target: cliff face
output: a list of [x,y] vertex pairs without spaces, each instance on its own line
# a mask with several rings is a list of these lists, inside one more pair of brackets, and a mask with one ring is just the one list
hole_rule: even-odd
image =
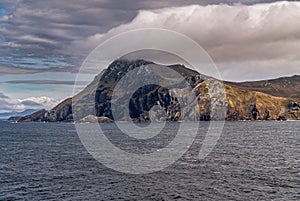
[[[235,87],[235,86],[226,85],[226,90],[227,98],[229,103],[228,105],[227,120],[273,120],[300,119],[299,110],[300,108],[297,102],[284,97],[278,97],[267,94],[261,92],[249,90],[244,88]],[[292,105],[295,104],[295,106]]]
[[62,121],[71,121],[73,120],[72,107],[72,98],[68,98],[58,105],[49,111],[47,118],[49,119],[47,120],[51,122]]
[[30,115],[26,115],[26,116],[22,117],[17,121],[19,122],[33,122],[31,121],[38,122],[43,122],[47,120],[47,117],[48,111],[44,109],[40,110]]
[[[190,99],[186,92],[187,86],[179,85],[176,90],[171,91],[166,88],[162,87],[160,83],[145,85],[134,92],[129,101],[129,112],[130,118],[119,112],[117,117],[112,114],[112,105],[117,106],[121,111],[127,106],[119,104],[118,99],[112,101],[113,91],[119,81],[129,72],[135,72],[134,76],[138,82],[146,77],[153,80],[160,80],[165,79],[171,81],[174,77],[168,75],[161,71],[152,71],[148,70],[158,65],[151,62],[142,60],[133,61],[121,60],[116,60],[104,71],[100,74],[81,92],[75,96],[64,101],[50,111],[42,110],[28,116],[23,117],[18,121],[48,121],[52,122],[59,121],[73,121],[73,112],[76,112],[77,122],[89,115],[119,120],[144,122],[147,121],[161,121],[165,120],[172,121],[177,121],[183,119],[183,111],[185,115],[185,120],[207,120],[222,119],[222,114],[216,114],[217,110],[214,106],[227,107],[226,120],[273,120],[300,119],[300,109],[298,93],[299,87],[298,83],[300,76],[291,77],[291,81],[287,78],[276,80],[245,83],[235,83],[225,82],[224,86],[226,98],[222,100],[222,94],[217,94],[212,90],[222,86],[221,82],[215,79],[202,75],[181,65],[164,66],[167,68],[174,70],[184,77],[189,84],[195,94],[196,99]],[[126,90],[134,87],[135,83],[130,80],[123,84],[122,93],[126,94]],[[186,109],[185,105],[193,103],[192,108]],[[280,88],[280,82],[285,83],[284,89]]]
[[[129,61],[117,60],[111,64],[101,78],[95,93],[95,108],[96,116],[104,116],[116,120],[129,121],[131,120],[141,122],[149,121],[151,119],[157,121],[161,121],[165,120],[172,121],[176,121],[180,120],[181,115],[181,110],[184,109],[183,105],[180,106],[178,98],[183,102],[183,97],[187,97],[186,90],[187,92],[187,86],[180,82],[180,77],[184,76],[189,84],[193,87],[197,84],[204,81],[204,77],[195,72],[180,65],[175,65],[166,67],[178,73],[170,76],[167,72],[160,71],[156,64],[142,60],[134,61]],[[135,88],[140,83],[149,83],[142,87],[137,89],[130,98],[129,103],[129,112],[130,118],[121,112],[117,114],[117,116],[112,115],[111,105],[113,105],[118,108],[118,111],[125,111],[127,106],[121,99],[126,96],[126,92]],[[120,87],[121,98],[111,101],[113,91],[117,83],[129,72],[131,72],[134,79],[125,80]],[[161,86],[164,84],[159,81],[166,80],[172,82],[175,77],[179,83],[173,82],[178,84],[178,90],[172,92]],[[189,117],[189,120],[197,120],[193,118],[197,115],[191,111],[190,113],[186,112]],[[158,84],[150,84],[152,80],[156,80]],[[150,81],[148,82],[143,79],[148,78]]]
[[[230,105],[229,103],[229,110],[232,115],[233,113],[233,119],[254,119],[250,114],[251,112],[251,108],[245,108],[242,106],[249,105],[255,105],[258,111],[256,119],[285,120],[289,119],[300,120],[300,109],[299,105],[300,99],[300,75],[295,75],[291,77],[284,77],[276,79],[259,81],[251,82],[243,82],[239,83],[225,82],[227,86],[227,91],[228,99],[235,100],[237,101],[233,102],[232,100]],[[243,116],[244,114],[248,114],[248,116]],[[244,93],[244,95],[239,93],[238,92]],[[227,117],[231,118],[232,116]]]

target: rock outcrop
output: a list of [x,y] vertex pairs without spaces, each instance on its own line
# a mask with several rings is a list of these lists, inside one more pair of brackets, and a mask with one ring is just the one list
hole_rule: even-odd
[[[225,119],[228,120],[277,120],[300,119],[300,98],[297,96],[299,85],[294,86],[292,82],[298,83],[300,76],[295,76],[291,77],[291,81],[287,78],[280,78],[279,81],[275,80],[246,83],[235,83],[225,82],[224,84],[220,81],[210,77],[202,75],[197,72],[180,65],[164,66],[164,69],[171,69],[179,73],[190,86],[184,85],[180,81],[175,91],[162,86],[160,82],[156,84],[149,84],[139,88],[130,96],[129,103],[129,117],[123,112],[113,115],[112,108],[117,106],[121,111],[125,111],[127,105],[122,105],[119,98],[112,100],[113,93],[116,88],[120,87],[120,97],[123,97],[129,89],[133,89],[138,82],[146,82],[143,78],[147,77],[151,80],[161,80],[165,79],[170,81],[174,80],[174,75],[169,76],[162,71],[150,69],[158,65],[152,62],[141,60],[132,61],[124,60],[116,60],[105,70],[95,77],[95,79],[81,92],[72,98],[67,99],[49,111],[42,110],[35,113],[21,118],[18,122],[39,121],[53,122],[60,121],[95,122],[110,122],[114,120],[143,122],[152,121],[177,121],[181,120],[202,121]],[[134,73],[135,82],[131,80],[126,81],[120,86],[116,85],[129,71]],[[191,87],[194,97],[189,97],[187,92],[189,87]],[[281,79],[285,83],[284,89],[279,89]],[[219,110],[226,107],[225,116]],[[273,84],[275,91],[272,91]],[[281,91],[286,90],[286,94]],[[77,119],[73,119],[75,115]]]
[[25,116],[19,119],[18,122],[44,122],[48,120],[48,111],[44,109],[40,110],[30,115]]
[[113,120],[107,117],[98,117],[93,115],[89,115],[79,120],[78,123],[112,123],[113,121]]
[[72,98],[68,98],[49,111],[47,116],[48,120],[48,121],[52,122],[61,121],[71,121],[73,120],[72,107]]
[[24,117],[22,116],[12,116],[10,117],[6,120],[11,121],[12,121],[16,122],[20,120],[20,119]]

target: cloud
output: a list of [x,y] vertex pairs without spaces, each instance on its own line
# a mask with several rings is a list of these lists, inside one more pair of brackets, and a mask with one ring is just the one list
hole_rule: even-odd
[[[3,5],[9,6],[11,11],[6,13],[8,14],[1,17],[1,21],[7,23],[3,26],[1,26],[0,33],[4,36],[5,40],[8,44],[17,44],[21,47],[20,51],[24,53],[31,52],[37,54],[50,54],[55,55],[60,54],[69,55],[69,53],[63,51],[71,42],[88,37],[99,32],[105,32],[114,27],[129,21],[137,14],[137,10],[115,8],[116,5],[120,5],[120,3],[110,3],[105,0],[95,1],[94,0],[85,2],[77,0],[72,1],[72,3],[66,0],[47,0],[43,1],[34,1],[30,2],[24,1],[12,1],[13,3],[4,0]],[[27,47],[31,44],[31,48]],[[79,54],[80,50],[76,53]]]
[[77,73],[79,68],[80,67],[61,67],[37,68],[24,68],[18,67],[2,64],[0,62],[0,77],[1,75],[14,74],[30,74],[48,72],[66,72]]
[[41,108],[42,106],[42,105],[33,101],[27,100],[23,101],[21,101],[21,105],[22,104],[25,106],[30,107],[34,107],[37,108],[35,107]]
[[24,105],[20,103],[20,101],[16,99],[12,99],[2,93],[1,92],[0,101],[0,110],[1,112],[6,111],[4,112],[9,111],[21,111],[25,109],[25,106]]
[[[4,83],[17,84],[36,84],[41,85],[39,84],[44,84],[49,85],[47,84],[60,85],[74,85],[75,83],[75,81],[71,81],[57,80],[9,80],[11,81],[7,81]],[[78,85],[82,84],[86,84],[88,82],[86,81],[77,81],[76,84]]]
[[[196,41],[211,53],[215,60],[219,61],[257,59],[267,59],[289,55],[297,60],[300,56],[296,50],[300,50],[300,2],[279,2],[281,3],[263,4],[258,4],[250,6],[242,5],[217,5],[203,6],[195,5],[186,7],[170,8],[148,11],[140,11],[136,18],[130,23],[114,28],[104,35],[104,38],[126,31],[139,28],[162,28],[169,29],[180,32],[187,35]],[[95,43],[101,41],[101,37],[89,37],[89,43]]]
[[20,74],[35,73],[39,72],[39,69],[27,69],[15,67],[6,65],[0,64],[0,75],[9,74]]
[[[61,100],[57,100],[53,98],[42,96],[44,97],[31,97],[20,100],[21,103],[26,105],[26,103],[28,107],[30,104],[28,106],[28,102],[29,104],[30,102],[32,107],[32,103],[37,103],[35,104],[44,107],[42,108],[50,109],[56,106],[60,101]],[[35,108],[31,108],[29,109],[33,109]]]
[[50,109],[57,105],[59,102],[59,100],[47,97],[31,97],[24,99],[13,99],[7,96],[2,93],[0,93],[0,112],[20,111],[23,111],[27,109],[41,109],[45,108],[46,109]]
[[[71,54],[65,50],[70,50],[69,46],[77,41],[82,41],[96,37],[100,34],[104,34],[111,29],[125,23],[131,22],[141,10],[157,9],[169,7],[184,6],[194,4],[199,4],[203,5],[212,4],[225,3],[232,4],[238,2],[242,2],[246,4],[250,4],[258,2],[268,2],[268,0],[263,1],[253,0],[240,1],[238,0],[188,0],[184,1],[180,0],[164,0],[166,1],[155,0],[151,1],[145,0],[136,1],[132,0],[124,0],[121,2],[118,0],[93,0],[87,1],[73,0],[71,4],[69,0],[45,0],[41,1],[35,0],[31,1],[11,0],[2,0],[1,4],[6,10],[0,21],[0,33],[4,38],[4,45],[13,45],[8,47],[13,49],[7,49],[0,54],[5,55],[14,50],[16,45],[20,48],[18,54],[32,53],[46,55],[53,55],[62,54],[68,56]],[[76,46],[77,51],[71,53],[83,59],[91,49],[83,49],[88,51],[84,52],[80,46]],[[76,61],[70,60],[70,62],[77,65]],[[92,49],[92,45],[88,47]]]
[[0,98],[4,98],[2,99],[6,98],[10,98],[2,93],[0,93]]
[[44,43],[52,45],[51,44],[55,45],[58,42],[44,38],[42,38],[34,36],[28,35],[23,35],[25,36],[21,36],[18,38],[24,42],[37,43]]
[[[105,39],[122,32],[139,28],[161,28],[173,30],[184,34],[190,37],[201,45],[211,56],[218,66],[225,79],[230,80],[262,79],[271,75],[276,76],[296,74],[300,74],[299,62],[300,58],[300,2],[276,2],[276,3],[245,5],[238,4],[230,5],[223,4],[219,5],[211,5],[205,6],[195,5],[183,7],[174,7],[155,10],[143,10],[129,23],[121,25],[112,29],[101,37],[89,37],[86,44],[98,44]],[[254,77],[242,74],[247,72]],[[76,46],[84,46],[77,43]]]
[[[244,1],[234,0],[189,0],[183,1],[179,0],[153,1],[143,0],[139,1],[125,0],[121,3],[117,0],[99,0],[83,1],[75,0],[71,3],[66,0],[50,0],[36,1],[4,0],[0,3],[6,7],[6,11],[0,21],[0,47],[0,54],[4,57],[12,57],[9,61],[1,62],[5,68],[0,67],[0,74],[11,73],[35,73],[40,71],[35,69],[11,68],[8,62],[15,61],[14,67],[22,67],[23,63],[17,59],[21,57],[27,58],[29,54],[37,55],[41,61],[51,55],[61,55],[67,59],[70,65],[79,66],[88,53],[104,39],[127,30],[146,27],[155,27],[169,29],[180,32],[187,35],[204,47],[218,64],[222,73],[226,75],[225,79],[234,80],[245,79],[239,72],[252,70],[248,67],[257,61],[258,66],[254,69],[264,72],[268,71],[263,65],[270,67],[269,71],[279,71],[280,65],[286,64],[290,67],[283,72],[287,74],[289,70],[293,69],[293,74],[300,71],[295,70],[299,57],[300,13],[299,2],[281,2],[261,4],[254,4],[264,2],[276,2],[268,0],[248,0]],[[259,79],[267,76],[267,74],[257,74],[252,79]],[[73,71],[72,67],[64,70]],[[49,68],[41,71],[48,72]]]

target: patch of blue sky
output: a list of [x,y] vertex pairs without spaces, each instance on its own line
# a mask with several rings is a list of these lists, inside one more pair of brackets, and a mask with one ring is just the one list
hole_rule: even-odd
[[18,99],[22,99],[30,97],[39,97],[44,96],[54,98],[60,100],[62,100],[68,97],[71,97],[73,93],[73,85],[51,85],[25,84],[16,84],[2,83],[0,84],[1,92],[3,93],[11,98]]
[[[0,83],[0,92],[5,94],[12,98],[21,99],[31,97],[36,97],[45,96],[54,98],[59,99],[64,99],[68,97],[72,96],[74,87],[74,85],[54,84],[40,84],[32,83],[34,84],[28,83],[7,83],[7,81],[24,80],[43,80],[66,81],[75,81],[77,74],[68,72],[43,72],[45,73],[27,74],[15,75],[11,74],[7,75],[2,75]],[[93,76],[86,74],[82,80],[85,81],[86,85],[78,86],[76,88],[77,90],[80,89],[80,91],[88,84],[93,80]]]
[[6,8],[5,10],[5,6],[4,8],[0,3],[0,17],[5,16],[7,13]]
[[[7,10],[3,5],[2,6],[0,2],[0,17],[6,16],[7,14]],[[8,25],[8,23],[1,22],[0,25],[0,27],[4,27]],[[2,39],[0,34],[0,42],[3,41],[4,41],[3,38]]]
[[42,73],[24,74],[11,74],[3,75],[2,74],[0,83],[1,83],[14,80],[48,80],[67,81],[74,81],[76,77],[76,75],[75,73],[65,72],[44,72]]
[[70,67],[74,66],[74,65],[67,61],[64,56],[51,55],[42,57],[38,57],[34,55],[28,54],[30,55],[23,56],[19,55],[5,56],[0,57],[0,63],[16,67],[24,68],[37,69],[44,69],[58,67]]

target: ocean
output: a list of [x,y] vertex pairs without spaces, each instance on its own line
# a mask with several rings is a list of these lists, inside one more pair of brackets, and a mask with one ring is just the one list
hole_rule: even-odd
[[[198,159],[199,149],[204,138],[200,133],[188,151],[178,160],[168,167],[160,171],[146,174],[127,174],[110,169],[94,159],[82,144],[77,134],[74,124],[68,123],[20,123],[0,122],[0,200],[137,200],[300,200],[300,121],[263,121],[259,122],[226,122],[222,134],[212,152],[204,159]],[[119,137],[113,124],[104,124],[104,128],[110,131],[110,138],[121,147],[125,137]],[[168,139],[174,139],[174,133],[170,130],[166,129],[164,134],[157,137],[155,142],[163,142]],[[138,148],[145,149],[146,145],[133,147],[131,151],[138,152]],[[132,144],[128,143],[122,148],[129,152]],[[149,147],[145,152],[154,150]],[[158,146],[164,146],[168,143],[162,143]],[[160,148],[153,144],[154,149]],[[179,124],[174,123],[174,127]]]

